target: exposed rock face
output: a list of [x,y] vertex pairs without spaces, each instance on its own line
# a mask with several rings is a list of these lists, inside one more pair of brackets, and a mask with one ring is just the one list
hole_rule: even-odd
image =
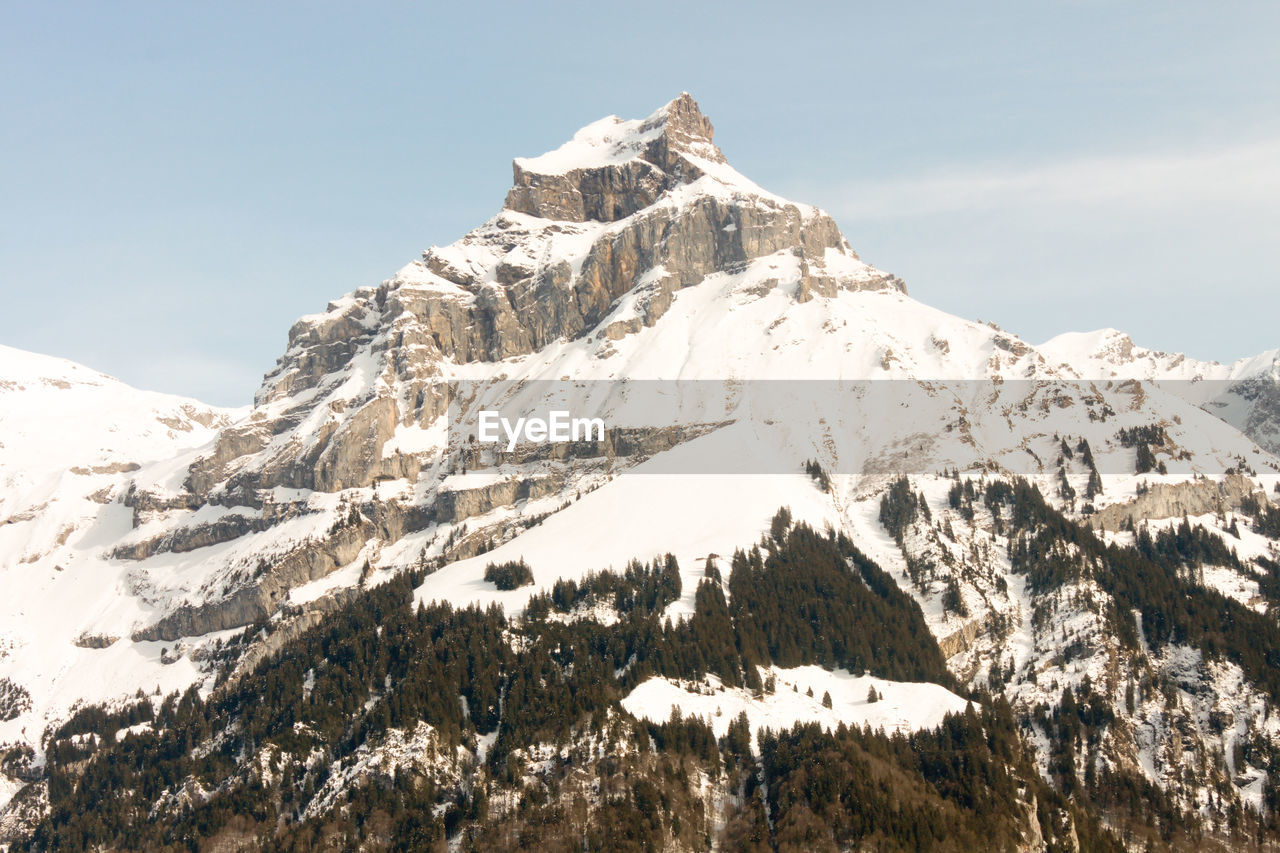
[[[136,527],[172,513],[177,525],[111,552],[116,559],[140,560],[212,546],[264,532],[288,518],[267,489],[335,492],[393,479],[414,483],[432,465],[438,473],[478,466],[465,447],[447,447],[438,426],[448,411],[457,377],[499,376],[498,362],[538,352],[557,342],[613,342],[653,325],[669,310],[678,293],[717,275],[737,275],[761,258],[784,257],[787,281],[767,278],[752,286],[765,291],[781,286],[798,303],[844,290],[904,290],[900,281],[861,262],[826,213],[773,196],[734,171],[713,141],[713,126],[686,93],[643,120],[605,119],[585,128],[557,151],[513,163],[513,185],[499,214],[449,247],[434,247],[380,286],[361,289],[329,304],[325,312],[300,319],[290,330],[287,351],[264,379],[251,414],[220,433],[215,443],[188,467],[184,494],[126,493]],[[218,598],[200,597],[136,633],[134,638],[169,640],[247,624],[276,612],[292,587],[324,576],[352,560],[371,536],[390,541],[431,521],[453,523],[564,489],[564,474],[545,473],[417,496],[417,515],[365,504],[361,522],[306,541],[286,556],[238,577]],[[521,448],[496,460],[503,464],[546,461],[642,459],[716,428],[714,423],[670,428],[611,430],[603,441]],[[183,523],[181,513],[210,503],[235,509],[211,521]],[[454,553],[481,547],[486,538],[476,531],[451,545]]]
[[[225,596],[195,605],[183,605],[154,623],[133,633],[132,640],[173,640],[246,625],[269,616],[285,604],[290,590],[307,582],[320,579],[355,560],[371,540],[394,541],[415,530],[423,529],[434,517],[434,508],[384,501],[363,505],[351,519],[340,523],[321,538],[304,541],[284,556],[261,561],[254,575]],[[265,514],[264,519],[271,520],[272,514]],[[191,528],[200,535],[202,528]]]
[[992,628],[989,619],[974,619],[964,623],[958,630],[951,634],[938,639],[939,647],[945,657],[950,658],[970,649],[978,636]]
[[1252,479],[1240,474],[1230,474],[1221,481],[1204,480],[1171,484],[1161,483],[1151,484],[1145,493],[1126,503],[1107,506],[1090,517],[1088,522],[1094,527],[1114,531],[1122,529],[1129,523],[1137,523],[1145,519],[1155,520],[1238,510],[1246,497],[1253,496],[1264,503],[1268,500],[1265,492],[1259,491]]
[[483,514],[496,507],[512,505],[522,500],[536,499],[556,492],[563,486],[563,475],[504,480],[474,488],[439,491],[437,501],[437,518],[443,522],[455,522]]
[[659,196],[681,184],[690,183],[706,174],[696,163],[695,157],[713,163],[725,163],[724,157],[712,141],[714,129],[690,95],[684,93],[661,111],[641,123],[631,139],[624,139],[619,147],[629,146],[640,151],[634,159],[592,167],[572,168],[564,173],[541,173],[520,159],[513,163],[514,185],[507,195],[506,209],[547,219],[578,222],[590,221],[611,222],[628,217],[657,201]]
[[[903,289],[900,280],[860,263],[828,215],[772,196],[735,172],[712,141],[713,127],[686,93],[643,121],[604,120],[588,127],[558,151],[514,163],[514,183],[501,214],[449,247],[433,248],[379,287],[362,289],[330,305],[325,313],[304,318],[290,330],[288,350],[264,381],[253,417],[221,435],[214,449],[190,468],[187,486],[195,493],[280,486],[328,491],[367,485],[381,478],[417,477],[425,454],[386,451],[398,427],[430,426],[449,406],[446,365],[498,361],[594,332],[613,340],[653,323],[667,310],[676,291],[779,251],[797,255],[801,270],[795,298],[802,301],[842,289]],[[625,294],[638,295],[638,315],[600,328]]]
[[232,540],[248,533],[265,529],[272,523],[266,519],[232,515],[211,523],[188,527],[180,527],[163,535],[139,542],[117,546],[110,552],[113,559],[139,560],[164,552],[183,553],[211,545]]
[[157,640],[170,641],[246,625],[271,615],[283,602],[289,590],[306,582],[324,577],[334,570],[354,560],[366,543],[376,532],[374,526],[366,522],[338,530],[325,541],[303,545],[287,556],[271,563],[261,577],[216,601],[198,606],[183,606],[152,625],[134,633],[132,639],[136,641]]
[[1182,396],[1237,428],[1264,449],[1274,454],[1280,452],[1280,350],[1271,350],[1227,364],[1192,359],[1183,354],[1162,352],[1139,347],[1128,335],[1112,328],[1093,332],[1063,334],[1042,345],[1039,350],[1051,362],[1061,364],[1081,376],[1104,379],[1146,379],[1158,381],[1163,390]]
[[82,633],[74,641],[75,645],[82,648],[99,649],[103,649],[108,648],[120,639],[114,636],[99,634]]

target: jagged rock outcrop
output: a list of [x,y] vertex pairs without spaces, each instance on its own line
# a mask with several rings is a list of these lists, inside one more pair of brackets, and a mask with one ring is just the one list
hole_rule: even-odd
[[141,541],[119,545],[112,550],[110,556],[114,559],[141,560],[159,553],[183,553],[235,539],[246,534],[266,529],[272,523],[266,519],[240,515],[229,515],[216,521],[191,527],[179,527],[162,535]]
[[1179,353],[1168,353],[1138,346],[1129,335],[1114,329],[1104,329],[1091,332],[1062,334],[1038,347],[1046,360],[1080,376],[1102,379],[1145,379],[1155,381],[1162,390],[1180,396],[1231,424],[1268,452],[1280,453],[1280,350],[1271,350],[1227,364],[1193,359]]
[[320,579],[355,560],[371,540],[394,541],[413,531],[421,529],[434,520],[434,508],[382,500],[362,506],[347,520],[338,524],[323,537],[303,542],[284,556],[260,561],[254,574],[225,596],[197,604],[183,604],[156,622],[132,633],[132,640],[174,640],[247,625],[269,616],[285,604],[290,590],[307,582]]
[[1106,506],[1086,519],[1095,528],[1116,531],[1145,520],[1155,520],[1238,510],[1246,497],[1254,497],[1265,504],[1268,499],[1265,492],[1259,490],[1253,480],[1241,474],[1229,474],[1220,481],[1200,480],[1175,483],[1154,483],[1147,486],[1145,491],[1130,501]]
[[223,598],[199,605],[182,605],[154,624],[134,632],[133,641],[170,641],[243,626],[268,617],[284,603],[290,589],[313,580],[319,579],[355,559],[377,530],[371,523],[362,522],[336,531],[324,541],[304,544],[288,555],[263,566],[263,574]]
[[[615,155],[635,151],[637,156],[619,163],[571,168],[564,173],[546,172],[533,161],[517,160],[513,163],[514,185],[507,195],[506,208],[541,218],[579,222],[590,220],[610,222],[625,218],[654,203],[661,194],[705,175],[694,159],[724,164],[724,156],[712,141],[714,128],[689,94],[685,93],[639,125],[634,132],[613,147]],[[618,121],[619,128],[629,123]]]
[[443,522],[457,522],[483,514],[498,506],[509,506],[523,500],[532,500],[558,492],[565,482],[562,471],[554,474],[537,477],[506,479],[472,488],[441,490],[437,496],[437,518]]
[[[475,382],[527,375],[515,360],[561,343],[595,347],[591,370],[604,363],[609,346],[660,322],[684,289],[734,277],[767,259],[781,270],[744,281],[743,298],[761,299],[777,289],[794,305],[858,290],[904,291],[900,281],[861,262],[825,212],[771,195],[734,171],[714,141],[714,129],[692,98],[684,94],[644,120],[605,119],[588,126],[558,150],[513,163],[513,185],[499,214],[448,247],[434,247],[379,286],[359,289],[292,326],[286,352],[264,380],[250,415],[224,431],[188,468],[184,494],[129,493],[135,523],[211,503],[237,509],[209,523],[184,522],[111,552],[115,557],[137,559],[211,546],[268,530],[289,516],[267,513],[273,489],[334,492],[397,479],[418,490],[413,500],[441,524],[452,524],[566,489],[564,474],[525,472],[472,488],[440,488],[443,475],[490,466],[601,460],[606,464],[629,464],[706,433],[716,424],[692,424],[666,429],[611,429],[604,441],[518,448],[514,453],[475,449],[440,430],[461,380]],[[341,543],[311,544],[253,583],[236,585],[223,598],[187,608],[144,630],[147,636],[168,637],[246,624],[275,609],[288,589],[338,568],[349,555]],[[991,355],[1030,359],[1031,348],[1008,334],[993,335]],[[485,544],[491,532],[472,531],[452,543],[452,556]],[[892,371],[897,345],[882,352],[881,369]]]
[[101,634],[83,633],[74,639],[74,643],[77,647],[93,649],[103,649],[108,648],[120,639],[119,637]]
[[[1254,721],[1253,698],[1221,705],[1195,699],[1230,681],[1193,661],[1116,653],[1105,618],[1128,616],[1086,576],[1066,595],[1033,589],[1028,574],[1013,569],[1001,500],[952,503],[951,485],[920,477],[921,527],[885,553],[867,498],[898,474],[945,471],[1029,477],[1072,508],[1089,469],[1069,448],[1087,437],[1099,451],[1115,436],[1109,417],[1155,419],[1171,436],[1158,450],[1203,470],[1229,459],[1235,471],[1280,471],[1276,459],[1253,453],[1233,430],[1277,436],[1275,362],[1214,371],[1107,337],[1106,370],[1075,370],[1070,341],[1061,363],[1006,332],[943,315],[904,297],[901,282],[862,263],[824,212],[772,196],[733,171],[714,142],[712,125],[686,94],[641,122],[604,119],[549,155],[516,161],[504,208],[451,246],[433,248],[378,287],[360,289],[293,326],[287,351],[263,382],[252,411],[214,437],[196,429],[214,417],[164,406],[153,419],[167,430],[194,434],[180,454],[93,453],[53,465],[51,481],[72,482],[66,523],[45,523],[56,501],[39,492],[0,513],[2,530],[44,543],[21,556],[11,578],[36,580],[13,613],[43,597],[60,602],[0,636],[0,661],[13,654],[19,681],[0,680],[0,722],[44,724],[66,714],[76,681],[97,691],[103,665],[132,691],[233,666],[242,675],[364,587],[408,570],[435,573],[419,589],[460,607],[494,590],[480,582],[485,561],[529,556],[544,590],[551,571],[567,578],[679,545],[685,568],[753,541],[764,529],[724,522],[757,514],[754,498],[788,495],[788,505],[856,540],[919,601],[953,674],[972,687],[1004,691],[1027,708],[1052,707],[1081,669],[1079,656],[1098,650],[1088,674],[1118,709],[1130,675],[1147,694],[1184,685],[1186,708],[1151,708],[1148,741],[1122,731],[1109,758],[1181,778],[1181,743],[1200,744],[1194,764],[1231,753],[1231,742],[1197,735],[1197,721],[1230,712],[1250,737],[1267,729]],[[441,419],[509,398],[503,384],[654,379],[726,380],[720,406],[684,400],[676,426],[642,426],[659,406],[634,393],[626,427],[610,420],[603,439],[543,444],[474,442]],[[882,406],[853,388],[846,405],[795,427],[775,404],[753,403],[730,383],[868,378],[922,387],[919,408],[891,395]],[[1135,500],[1098,511],[1092,523],[1115,530],[1137,519],[1226,512],[1256,493],[1249,479],[1152,485]],[[763,472],[775,447],[804,452],[782,462],[802,489],[748,481],[702,492],[700,460],[746,460]],[[1224,381],[1222,399],[1188,382],[1187,403],[1210,410],[1220,403],[1229,430],[1155,392],[1146,382],[1163,371]],[[1269,604],[1250,567],[1226,584],[1212,565],[1199,577],[1253,609]],[[615,474],[671,449],[644,474],[679,473],[680,481],[639,488]],[[67,662],[51,679],[27,679],[46,662],[35,636]],[[981,393],[988,377],[995,394],[941,393],[936,377],[957,377]],[[227,647],[209,634],[270,621]],[[1103,376],[1089,392],[1043,382]],[[1031,381],[1025,396],[1000,387],[1006,378]],[[611,407],[629,395],[607,381]],[[135,600],[102,606],[119,589]],[[1033,820],[1027,848],[1042,844]],[[1236,772],[1241,790],[1257,782]]]
[[957,630],[946,636],[938,639],[939,647],[945,657],[951,658],[971,648],[975,640],[985,632],[990,631],[993,627],[991,618],[973,619],[966,622]]

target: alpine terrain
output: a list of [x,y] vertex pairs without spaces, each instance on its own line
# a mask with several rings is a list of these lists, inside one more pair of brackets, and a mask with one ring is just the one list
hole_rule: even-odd
[[[729,166],[696,102],[685,93],[643,120],[601,119],[549,154],[514,160],[512,186],[498,214],[448,247],[432,247],[379,285],[357,289],[298,321],[249,408],[230,411],[140,390],[68,362],[0,347],[0,847],[15,850],[1243,850],[1280,847],[1280,350],[1226,366],[1144,349],[1118,331],[1063,335],[1037,347],[1000,328],[947,315],[911,299],[902,280],[862,262],[826,212],[768,193]],[[565,412],[600,422],[562,443],[528,432],[487,440],[483,412]]]

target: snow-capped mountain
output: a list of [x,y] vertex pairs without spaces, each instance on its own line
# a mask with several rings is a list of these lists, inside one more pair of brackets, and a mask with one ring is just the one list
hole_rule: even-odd
[[[360,288],[297,322],[249,410],[231,412],[133,389],[76,365],[0,348],[0,570],[11,593],[0,606],[0,742],[31,746],[28,776],[39,776],[47,730],[82,704],[245,675],[365,589],[420,571],[415,602],[496,605],[516,619],[561,581],[586,583],[592,572],[674,555],[682,584],[662,612],[677,623],[700,613],[701,582],[721,559],[755,544],[784,505],[793,521],[843,534],[912,597],[956,682],[916,686],[870,674],[763,666],[795,694],[763,695],[709,673],[700,682],[654,675],[619,706],[652,722],[722,706],[751,720],[869,722],[913,732],[966,707],[956,690],[994,689],[1013,704],[1042,775],[1055,780],[1062,761],[1137,774],[1183,808],[1224,815],[1230,804],[1262,811],[1268,768],[1250,749],[1280,748],[1266,689],[1245,665],[1212,657],[1185,638],[1136,651],[1112,643],[1108,621],[1143,609],[1099,576],[1106,552],[1063,544],[1063,560],[1084,566],[1063,587],[1037,587],[1017,557],[1031,529],[1017,528],[998,485],[1020,477],[1040,488],[1065,523],[1097,527],[1097,546],[1136,546],[1144,520],[1156,534],[1187,516],[1233,541],[1235,558],[1206,567],[1194,582],[1259,613],[1270,612],[1264,561],[1277,559],[1276,541],[1235,523],[1266,511],[1280,474],[1280,350],[1225,366],[1142,349],[1117,331],[1062,336],[1036,347],[1001,329],[947,315],[910,298],[902,281],[861,261],[827,213],[771,195],[734,170],[714,142],[712,125],[686,93],[643,120],[601,119],[546,155],[518,159],[503,209],[452,245],[431,248],[379,286]],[[505,453],[479,449],[456,427],[459,415],[511,401],[514,386],[541,403],[567,386],[585,388],[612,430],[606,439],[559,455],[525,444]],[[1125,705],[1124,718],[1086,751],[1063,760],[1043,716],[1069,688]],[[623,380],[697,392],[665,411]],[[525,565],[532,583],[505,590],[485,576],[491,565]],[[1183,750],[1210,766],[1191,783],[1178,774]],[[395,749],[413,751],[436,735],[407,733]],[[828,703],[800,694],[801,680],[834,696]],[[321,791],[307,813],[331,807],[335,793]],[[248,638],[229,658],[223,647],[249,627]],[[788,390],[776,397],[751,390],[758,381]],[[490,740],[468,753],[482,762]]]
[[118,696],[124,686],[153,678],[177,688],[197,674],[142,664],[137,652],[123,647],[109,651],[110,637],[95,631],[95,619],[122,608],[137,615],[136,602],[119,571],[103,571],[95,555],[132,529],[131,511],[119,502],[138,476],[182,478],[183,456],[209,442],[241,412],[217,409],[188,399],[136,390],[113,378],[71,362],[0,346],[0,574],[5,592],[0,620],[0,680],[5,686],[0,704],[0,740],[38,742],[45,725],[78,701],[101,701]]
[[1196,360],[1181,354],[1155,351],[1138,346],[1127,334],[1114,329],[1104,329],[1086,333],[1064,333],[1038,346],[1045,358],[1081,375],[1102,378],[1131,378],[1198,381],[1238,381],[1255,378],[1274,378],[1280,374],[1280,350],[1272,350],[1228,364]]
[[1128,335],[1112,328],[1088,333],[1067,333],[1054,338],[1038,347],[1047,359],[1079,375],[1090,378],[1157,380],[1165,388],[1206,409],[1241,430],[1262,447],[1273,453],[1280,452],[1280,399],[1276,392],[1280,378],[1280,349],[1275,349],[1228,364],[1195,360],[1182,355],[1154,351],[1137,346]]

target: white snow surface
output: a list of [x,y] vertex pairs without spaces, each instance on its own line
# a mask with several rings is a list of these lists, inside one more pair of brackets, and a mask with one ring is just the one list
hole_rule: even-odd
[[665,106],[645,120],[628,120],[612,115],[591,123],[579,130],[570,141],[551,151],[534,158],[517,158],[515,162],[521,169],[538,174],[551,175],[564,174],[576,169],[587,169],[619,164],[638,157],[647,145],[661,136],[665,128]]
[[1063,333],[1036,347],[1052,363],[1064,365],[1080,376],[1091,378],[1135,378],[1173,380],[1235,380],[1266,375],[1275,378],[1280,375],[1280,349],[1274,349],[1227,364],[1190,358],[1182,354],[1151,350],[1137,345],[1130,336],[1116,329],[1107,328],[1088,332]]
[[198,677],[198,669],[187,659],[166,665],[160,662],[163,643],[117,642],[102,650],[75,645],[80,634],[121,635],[148,608],[131,594],[129,572],[102,559],[102,552],[132,532],[131,511],[117,501],[133,479],[164,487],[180,459],[188,458],[243,412],[210,407],[188,399],[134,389],[109,376],[68,361],[0,346],[0,588],[0,677],[9,679],[31,694],[31,711],[0,724],[0,742],[38,742],[45,724],[61,718],[77,702],[105,701],[146,686],[179,691]]
[[[797,521],[807,521],[819,529],[840,519],[831,501],[806,475],[776,476],[747,475],[689,476],[645,473],[656,460],[638,467],[587,495],[509,542],[488,553],[447,565],[427,577],[416,593],[418,601],[447,601],[457,606],[498,603],[511,615],[518,615],[534,592],[548,590],[558,578],[579,579],[589,571],[607,569],[622,570],[633,558],[646,562],[672,552],[681,566],[683,597],[672,606],[671,615],[692,614],[697,581],[702,575],[708,554],[728,559],[736,548],[748,548],[761,537],[779,506],[788,505]],[[482,579],[485,565],[523,559],[530,566],[535,583],[512,591],[500,591]],[[712,441],[706,436],[668,452],[677,456],[700,453]]]
[[[762,677],[774,676],[777,690],[757,696],[747,689],[726,687],[714,675],[701,682],[681,682],[656,676],[644,681],[621,701],[625,709],[636,717],[658,723],[667,722],[675,710],[683,717],[700,717],[709,723],[718,738],[726,733],[730,724],[744,711],[750,723],[753,739],[761,728],[779,731],[799,723],[815,722],[832,731],[842,723],[893,732],[909,732],[937,727],[948,713],[962,713],[969,702],[939,685],[927,683],[904,683],[810,665],[792,668],[770,667],[762,671]],[[868,701],[872,688],[883,698],[875,702]],[[830,695],[831,707],[824,707],[823,696]]]

